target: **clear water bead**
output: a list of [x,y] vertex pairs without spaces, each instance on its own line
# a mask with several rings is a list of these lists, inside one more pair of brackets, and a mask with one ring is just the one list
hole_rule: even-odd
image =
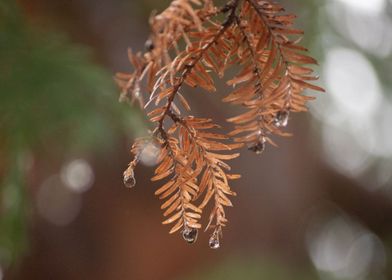
[[124,171],[123,175],[123,179],[124,185],[128,188],[133,188],[136,184],[136,180],[135,180],[133,167],[130,166]]
[[277,112],[277,113],[275,117],[273,122],[276,127],[286,127],[288,123],[289,117],[289,111],[284,110]]
[[219,239],[215,233],[210,237],[209,242],[209,247],[212,249],[216,249],[220,248],[220,244]]
[[266,142],[265,138],[261,138],[263,139],[259,140],[255,143],[248,147],[248,151],[249,150],[253,152],[254,152],[259,155],[262,154],[265,149],[266,145],[265,142]]
[[182,235],[185,241],[186,241],[191,244],[196,242],[198,234],[198,230],[193,228],[184,228],[183,232],[182,230]]
[[155,47],[153,41],[150,39],[148,39],[145,43],[145,47],[146,51],[151,52]]

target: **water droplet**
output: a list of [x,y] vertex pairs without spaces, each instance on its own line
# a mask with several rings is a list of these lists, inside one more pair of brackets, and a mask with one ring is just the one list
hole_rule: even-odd
[[124,185],[128,188],[132,188],[136,185],[136,181],[134,175],[134,171],[132,166],[130,166],[124,171],[123,176]]
[[286,127],[288,123],[289,117],[289,111],[285,110],[277,112],[277,113],[273,121],[275,126],[278,127]]
[[140,86],[141,85],[137,84],[136,83],[135,88],[133,92],[135,98],[140,98],[141,96],[141,91]]
[[209,240],[209,247],[212,249],[216,249],[220,248],[220,244],[219,239],[216,233],[213,233]]
[[248,151],[249,150],[253,152],[254,152],[259,155],[262,154],[265,149],[266,145],[265,143],[266,141],[264,137],[263,138],[255,143],[248,147]]
[[153,41],[150,39],[148,39],[145,43],[145,47],[146,51],[151,52],[155,47]]
[[182,231],[182,235],[184,239],[184,240],[191,244],[196,242],[198,234],[198,230],[193,228],[189,228],[187,227]]

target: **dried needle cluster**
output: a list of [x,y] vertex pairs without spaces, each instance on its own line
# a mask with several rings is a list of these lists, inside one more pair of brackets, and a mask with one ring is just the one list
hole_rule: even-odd
[[[262,153],[267,143],[275,145],[270,135],[288,136],[282,130],[288,123],[289,113],[307,111],[306,102],[314,98],[303,94],[305,89],[324,90],[310,83],[318,78],[313,75],[313,70],[306,65],[318,63],[306,54],[307,50],[298,44],[304,32],[293,28],[294,15],[286,13],[281,5],[265,0],[232,0],[222,7],[216,7],[212,0],[173,0],[170,6],[160,14],[152,16],[150,21],[152,32],[144,53],[129,52],[129,58],[135,70],[130,74],[118,73],[116,78],[122,90],[121,99],[137,100],[148,112],[148,116],[155,126],[150,139],[137,139],[132,148],[134,159],[124,173],[124,182],[129,187],[135,186],[134,169],[148,141],[160,147],[157,167],[152,181],[164,181],[155,194],[164,201],[161,207],[165,218],[163,224],[172,224],[171,233],[181,230],[183,238],[190,243],[195,243],[201,225],[200,218],[207,205],[212,204],[206,228],[212,230],[209,246],[214,249],[219,248],[223,228],[227,223],[225,207],[232,207],[230,197],[237,195],[230,187],[230,180],[239,179],[240,175],[230,173],[230,167],[227,162],[239,156],[236,150],[245,145],[257,154]],[[215,92],[214,77],[224,78],[226,69],[234,65],[240,71],[226,83],[234,88],[222,101],[241,106],[246,110],[242,114],[227,119],[235,127],[228,133],[216,132],[220,128],[212,119],[192,116],[191,107],[183,94],[187,86],[196,87],[211,92]],[[141,92],[147,92],[148,96],[143,96]]]

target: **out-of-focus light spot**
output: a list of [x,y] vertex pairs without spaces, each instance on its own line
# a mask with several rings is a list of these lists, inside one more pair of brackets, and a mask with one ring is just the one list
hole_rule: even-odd
[[[387,90],[382,84],[374,67],[371,62],[363,53],[368,53],[382,59],[388,59],[392,52],[392,20],[385,3],[389,0],[371,1],[343,0],[332,0],[326,2],[326,9],[329,23],[339,36],[333,32],[325,32],[322,36],[322,43],[325,48],[326,58],[323,69],[326,86],[328,94],[318,97],[316,101],[310,104],[312,114],[323,123],[322,129],[324,158],[336,171],[357,179],[360,185],[372,191],[382,190],[391,180],[388,168],[381,168],[380,162],[390,162],[382,166],[389,165],[392,160],[392,133],[392,103],[383,92]],[[350,41],[357,45],[362,51],[341,47],[343,41]],[[384,73],[389,71],[385,67],[379,71]],[[317,129],[321,128],[318,123]]]
[[0,265],[0,280],[2,280],[4,276],[2,267]]
[[360,53],[351,49],[339,48],[334,48],[327,52],[324,70],[327,88],[333,98],[333,100],[340,110],[348,115],[358,123],[364,118],[369,118],[371,114],[375,113],[379,107],[382,99],[381,86],[375,71],[369,61]]
[[63,226],[67,225],[73,221],[77,216],[80,211],[82,203],[81,196],[78,194],[72,191],[67,187],[63,185],[62,180],[57,176],[52,176],[47,179],[41,186],[37,194],[37,198],[36,202],[38,211],[41,216],[49,222],[55,225],[59,226]]
[[350,120],[350,125],[346,129],[348,133],[351,133],[354,139],[359,139],[362,141],[356,141],[363,151],[365,151],[370,156],[381,159],[390,159],[392,155],[392,141],[389,140],[392,139],[392,128],[390,124],[392,120],[392,105],[387,102],[389,101],[385,100],[381,105],[377,113],[373,116],[369,116],[369,119],[364,119],[361,123],[356,123],[352,120]]
[[61,179],[66,186],[71,190],[75,192],[80,193],[87,191],[92,185],[94,181],[94,173],[89,163],[82,159],[78,159],[72,161],[64,166],[61,171]]
[[[335,27],[336,31],[342,35],[342,37],[349,39],[364,50],[371,53],[373,55],[383,58],[387,57],[392,52],[392,34],[390,31],[392,27],[392,22],[390,17],[383,11],[378,14],[368,13],[364,14],[357,11],[357,10],[346,7],[340,3],[335,1],[328,1],[326,8],[327,12],[330,19],[330,23]],[[365,3],[373,3],[370,1],[366,1]]]
[[[311,104],[311,112],[325,124],[322,129],[324,159],[340,173],[357,178],[370,168],[376,159],[390,159],[392,155],[392,129],[390,124],[392,120],[392,102],[382,95],[382,87],[373,67],[365,56],[354,50],[343,48],[333,48],[327,52],[324,70],[328,94]],[[376,179],[373,184],[367,184],[368,189],[376,190],[379,185]]]
[[141,163],[147,166],[152,166],[156,165],[158,157],[160,152],[160,147],[159,149],[158,145],[153,142],[147,142],[141,153],[140,158]]
[[321,272],[326,272],[331,274],[338,279],[362,279],[368,275],[370,271],[378,270],[381,273],[385,265],[385,251],[382,243],[377,236],[351,221],[342,217],[336,217],[321,226],[316,227],[310,231],[307,241],[308,249],[311,259],[317,269]]
[[347,14],[346,21],[348,34],[351,40],[363,49],[377,56],[382,58],[386,57],[391,54],[392,46],[392,35],[391,31],[392,27],[392,22],[390,18],[386,15],[382,14],[375,17],[362,17],[357,15],[353,15]]
[[332,272],[342,270],[347,264],[347,252],[350,248],[350,244],[354,237],[352,232],[348,225],[340,220],[334,220],[334,221],[327,223],[320,232],[315,233],[315,234],[310,241],[309,248],[310,257],[317,269]]
[[366,152],[358,145],[357,141],[361,141],[361,139],[355,139],[351,133],[344,131],[344,127],[340,128],[328,125],[324,125],[322,134],[324,154],[324,158],[336,171],[352,177],[358,177],[371,163],[368,153]]
[[359,0],[339,0],[337,1],[343,4],[349,9],[351,9],[364,14],[378,14],[382,12],[386,7],[386,0],[373,0],[369,1],[363,0],[357,1]]

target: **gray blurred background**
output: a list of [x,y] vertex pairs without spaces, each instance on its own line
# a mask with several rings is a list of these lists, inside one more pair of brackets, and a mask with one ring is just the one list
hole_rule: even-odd
[[[294,136],[288,139],[277,139],[280,148],[269,147],[261,157],[244,150],[241,157],[233,163],[233,168],[244,176],[232,186],[239,195],[233,201],[235,207],[228,210],[229,226],[225,232],[221,249],[214,251],[208,248],[208,236],[202,233],[196,245],[189,246],[177,235],[169,235],[167,227],[161,225],[160,203],[153,194],[158,184],[148,181],[153,172],[148,156],[136,170],[137,188],[130,190],[122,185],[122,173],[130,159],[129,149],[135,136],[146,135],[149,125],[138,107],[118,102],[119,91],[111,79],[116,71],[131,71],[126,54],[127,48],[142,49],[149,33],[148,18],[153,9],[160,11],[169,4],[170,0],[51,0],[0,0],[0,279],[133,279],[137,280],[260,279],[276,280],[297,279],[333,279],[376,280],[392,279],[392,79],[392,1],[318,0],[282,1],[289,11],[299,15],[297,25],[305,30],[304,44],[319,61],[320,84],[328,91],[310,105],[310,114],[293,115],[288,129]],[[221,106],[220,99],[226,91],[223,85],[216,95],[192,92],[188,96],[196,115],[209,116],[221,121],[234,114],[234,108]]]

